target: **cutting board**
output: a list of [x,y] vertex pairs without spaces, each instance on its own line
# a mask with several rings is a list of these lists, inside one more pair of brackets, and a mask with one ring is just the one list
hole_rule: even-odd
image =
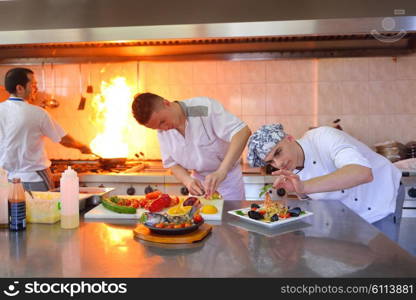
[[152,233],[148,228],[141,224],[138,225],[133,231],[136,238],[152,242],[170,244],[184,244],[197,242],[205,238],[212,230],[212,226],[208,224],[204,223],[196,230],[192,232],[186,234],[180,235],[163,235]]
[[[137,209],[136,214],[123,214],[111,211],[107,209],[101,204],[87,212],[84,216],[85,219],[139,219],[143,212],[147,211],[147,210],[140,208]],[[213,220],[213,221],[217,220],[221,220],[222,216],[224,200],[205,200],[201,202],[204,204],[208,203],[213,205],[217,207],[218,212],[215,214],[206,214],[200,213],[204,220],[208,221]],[[137,198],[143,196],[130,196],[120,195],[120,197],[125,198]],[[161,212],[166,212],[166,209]]]

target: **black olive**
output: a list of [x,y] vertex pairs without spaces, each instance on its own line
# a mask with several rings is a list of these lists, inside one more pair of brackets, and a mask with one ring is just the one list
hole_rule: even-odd
[[297,207],[293,208],[289,210],[288,209],[288,213],[289,213],[291,217],[297,217],[299,216],[301,212],[301,208]]
[[248,214],[249,217],[256,220],[259,220],[264,218],[263,215],[256,211],[249,211]]
[[258,204],[254,203],[252,203],[250,207],[251,207],[251,209],[255,208],[259,209],[260,207]]
[[275,214],[271,217],[270,221],[273,222],[280,220],[279,219],[278,215],[276,214]]

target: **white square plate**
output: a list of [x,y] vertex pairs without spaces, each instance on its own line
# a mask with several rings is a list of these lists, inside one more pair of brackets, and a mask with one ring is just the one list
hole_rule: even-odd
[[[312,215],[313,215],[313,213],[308,211],[304,211],[305,213],[297,217],[292,217],[285,219],[279,219],[278,221],[272,222],[266,222],[261,220],[257,220],[249,218],[247,214],[250,210],[250,207],[246,207],[248,208],[245,208],[233,210],[228,211],[229,214],[236,216],[243,220],[256,224],[270,228],[273,228],[280,225],[295,222],[303,219]],[[244,213],[244,216],[240,215],[235,212],[240,211]]]

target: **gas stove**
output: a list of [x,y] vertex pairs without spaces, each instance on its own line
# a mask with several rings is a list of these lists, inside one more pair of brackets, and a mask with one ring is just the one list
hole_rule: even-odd
[[101,174],[105,175],[109,174],[126,173],[130,173],[139,172],[145,169],[146,165],[143,161],[135,160],[128,160],[124,163],[121,163],[110,167],[106,166],[104,168],[98,160],[51,160],[52,164],[50,168],[54,176],[61,175],[67,168],[69,165],[73,169],[79,174]]

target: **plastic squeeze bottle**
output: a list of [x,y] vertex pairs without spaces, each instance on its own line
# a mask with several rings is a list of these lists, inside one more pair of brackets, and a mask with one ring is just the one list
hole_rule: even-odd
[[7,175],[7,171],[3,170],[5,169],[0,168],[0,228],[7,228],[9,223],[8,208],[8,201],[9,185]]
[[65,170],[61,177],[60,182],[61,204],[61,228],[70,229],[79,227],[79,179],[76,172],[69,166],[67,170]]

